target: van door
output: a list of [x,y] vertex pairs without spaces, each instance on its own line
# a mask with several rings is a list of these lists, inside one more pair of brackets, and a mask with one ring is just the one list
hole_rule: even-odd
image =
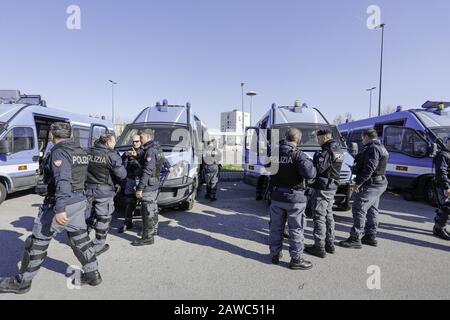
[[384,128],[383,142],[390,155],[387,169],[387,173],[391,186],[398,187],[403,189],[413,187],[417,178],[426,175],[433,175],[433,169],[432,158],[429,157],[429,142],[414,129],[394,126]]
[[35,186],[39,178],[39,157],[35,132],[34,128],[24,126],[22,127],[14,127],[9,130],[1,141],[2,146],[6,146],[6,152],[0,155],[0,174],[9,177],[12,184],[11,192],[31,188]]

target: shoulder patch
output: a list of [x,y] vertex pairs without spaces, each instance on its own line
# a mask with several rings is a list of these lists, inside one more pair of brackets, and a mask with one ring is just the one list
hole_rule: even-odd
[[56,167],[60,167],[62,164],[62,160],[56,160],[53,162]]

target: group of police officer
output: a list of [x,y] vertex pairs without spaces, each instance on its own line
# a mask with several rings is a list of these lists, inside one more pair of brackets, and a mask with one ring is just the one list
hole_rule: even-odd
[[[60,232],[67,231],[70,246],[82,266],[82,273],[80,283],[95,286],[103,282],[98,269],[97,257],[109,249],[106,240],[114,210],[114,199],[121,181],[126,179],[125,194],[131,199],[131,191],[135,198],[142,202],[142,216],[143,226],[142,237],[132,243],[134,246],[153,245],[158,223],[158,209],[156,201],[162,166],[169,166],[160,147],[154,140],[154,131],[150,129],[144,130],[139,135],[133,136],[133,148],[124,155],[125,162],[114,149],[116,142],[115,136],[111,134],[102,135],[88,152],[73,142],[70,124],[61,122],[52,123],[50,138],[53,145],[44,162],[44,177],[37,187],[37,191],[45,198],[35,221],[32,234],[25,242],[25,248],[19,274],[14,277],[0,278],[0,293],[25,293],[30,290],[32,281],[47,256],[47,250],[51,241]],[[127,219],[121,230],[123,232],[131,228],[130,211],[127,199]],[[95,230],[95,238],[91,241],[89,235],[90,230]]]
[[[335,253],[335,224],[333,214],[334,197],[339,185],[340,173],[344,158],[340,143],[333,138],[332,133],[329,129],[320,130],[316,133],[322,150],[316,153],[312,160],[299,149],[302,136],[300,129],[290,128],[287,133],[284,140],[280,143],[278,172],[271,177],[270,236],[270,250],[273,264],[278,264],[282,257],[283,233],[287,221],[288,226],[291,261],[289,267],[294,270],[307,270],[312,268],[312,263],[303,258],[303,252],[322,258]],[[354,223],[348,239],[340,242],[340,246],[347,248],[361,249],[363,244],[377,247],[378,209],[380,196],[387,190],[387,180],[385,174],[389,154],[379,140],[376,131],[369,130],[362,134],[364,149],[356,156],[354,170],[355,178],[353,209],[352,207]],[[306,225],[305,210],[310,196],[314,226],[314,244],[305,248],[304,243],[304,229]]]
[[[88,152],[75,144],[71,136],[71,127],[69,123],[58,122],[51,125],[51,141],[53,146],[44,163],[44,178],[36,190],[46,197],[35,221],[32,234],[26,241],[19,274],[14,277],[0,278],[0,293],[25,293],[30,290],[32,281],[47,255],[47,250],[51,241],[58,233],[67,232],[71,248],[82,266],[81,284],[96,286],[103,282],[98,269],[97,257],[109,249],[106,240],[114,210],[114,198],[122,181],[126,198],[126,216],[124,225],[118,231],[122,233],[133,228],[133,202],[140,201],[143,227],[141,238],[133,242],[134,246],[152,245],[158,230],[158,210],[157,201],[161,172],[172,170],[159,145],[154,139],[154,130],[147,129],[132,137],[132,148],[121,157],[114,149],[116,142],[113,134],[102,135]],[[322,150],[316,153],[312,160],[299,149],[303,133],[298,129],[290,128],[279,147],[278,170],[271,180],[270,232],[269,237],[272,262],[277,265],[282,257],[283,233],[287,221],[288,226],[291,261],[289,267],[294,270],[307,270],[312,268],[312,263],[303,258],[303,252],[322,258],[335,253],[335,224],[332,210],[344,158],[340,143],[334,139],[331,131],[327,129],[317,131],[318,140]],[[354,199],[352,210],[354,223],[348,239],[338,243],[345,248],[362,249],[362,244],[377,247],[378,209],[381,195],[386,191],[388,183],[385,174],[389,154],[379,140],[376,130],[368,130],[362,134],[364,147],[356,157],[353,172],[356,176],[353,189]],[[450,240],[450,235],[445,229],[450,217],[450,152],[444,150],[435,157],[437,190],[440,207],[437,213],[434,234],[442,239]],[[221,154],[213,143],[209,143],[204,157],[207,188],[206,197],[215,202]],[[309,198],[311,198],[314,226],[314,245],[304,247],[305,211]],[[95,229],[95,238],[91,241],[88,234]],[[450,139],[446,147],[450,151]]]

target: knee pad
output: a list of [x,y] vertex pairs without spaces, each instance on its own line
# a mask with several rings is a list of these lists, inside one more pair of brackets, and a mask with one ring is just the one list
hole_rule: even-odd
[[[89,259],[87,258],[86,253],[89,249],[93,247],[93,245],[87,234],[87,230],[81,230],[74,232],[68,232],[69,239],[69,243],[76,257],[83,266],[87,264],[96,260],[95,254]],[[75,237],[79,236],[84,234],[85,236],[80,239],[76,240]]]

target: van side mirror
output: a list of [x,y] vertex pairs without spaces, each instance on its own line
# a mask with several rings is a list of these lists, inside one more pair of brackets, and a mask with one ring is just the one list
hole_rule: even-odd
[[433,158],[437,155],[438,151],[438,145],[436,143],[432,143],[432,145],[431,143],[428,149],[428,156]]
[[8,141],[4,139],[0,141],[0,154],[6,154],[10,153],[11,149],[10,151],[10,145]]
[[351,143],[349,148],[348,149],[349,153],[354,157],[358,154],[359,150],[358,150],[359,148],[357,143],[353,142],[354,143]]

